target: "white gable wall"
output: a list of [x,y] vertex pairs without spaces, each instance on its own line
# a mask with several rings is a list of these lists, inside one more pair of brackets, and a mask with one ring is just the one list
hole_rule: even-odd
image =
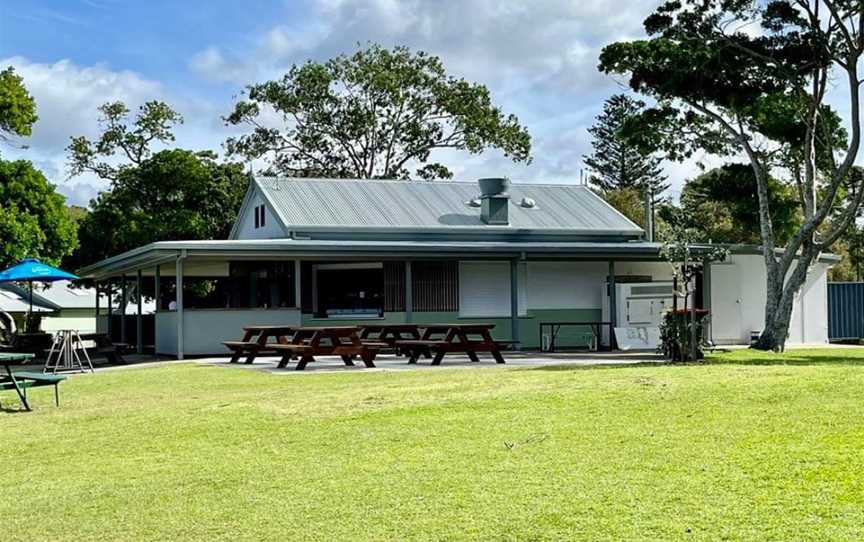
[[[273,213],[270,207],[266,205],[260,191],[256,188],[248,200],[238,220],[237,239],[265,239],[284,238],[285,234],[279,223],[278,217]],[[265,227],[255,228],[255,208],[265,203]]]

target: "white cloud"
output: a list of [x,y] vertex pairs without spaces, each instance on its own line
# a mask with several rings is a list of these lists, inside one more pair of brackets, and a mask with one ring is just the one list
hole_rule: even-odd
[[582,155],[590,149],[587,129],[607,96],[621,90],[619,83],[596,70],[600,51],[605,44],[642,35],[641,22],[657,4],[657,0],[632,0],[611,10],[608,0],[543,0],[529,3],[517,0],[437,0],[310,0],[312,17],[301,25],[275,24],[246,50],[228,53],[224,43],[208,47],[193,57],[189,67],[210,80],[234,82],[239,85],[281,76],[292,64],[311,59],[321,60],[355,51],[358,43],[376,42],[386,46],[404,45],[440,56],[449,73],[488,85],[495,101],[507,112],[516,114],[534,138],[534,163],[529,166],[514,164],[495,151],[477,157],[455,152],[438,153],[432,158],[445,162],[458,176],[509,174],[518,179],[552,181],[578,181]]
[[227,132],[218,117],[226,106],[217,106],[206,101],[185,99],[168,93],[162,83],[145,78],[135,72],[124,70],[116,71],[105,65],[81,66],[69,60],[62,60],[51,64],[36,63],[22,57],[0,58],[0,66],[12,65],[23,79],[26,87],[36,101],[39,119],[34,127],[32,136],[16,142],[27,148],[3,148],[3,155],[9,158],[30,160],[53,182],[72,204],[85,205],[100,191],[106,188],[106,183],[92,175],[84,175],[71,179],[67,179],[66,160],[66,147],[73,136],[97,137],[99,133],[98,120],[98,107],[107,102],[121,100],[133,111],[146,101],[156,99],[164,100],[179,110],[187,122],[176,129],[177,145],[185,148],[218,150]]

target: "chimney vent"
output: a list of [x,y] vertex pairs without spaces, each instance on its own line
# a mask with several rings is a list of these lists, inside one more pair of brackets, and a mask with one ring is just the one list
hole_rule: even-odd
[[510,197],[508,193],[510,182],[508,178],[483,178],[478,181],[481,193],[480,197],[481,203],[481,218],[483,222],[489,225],[509,225],[509,201]]

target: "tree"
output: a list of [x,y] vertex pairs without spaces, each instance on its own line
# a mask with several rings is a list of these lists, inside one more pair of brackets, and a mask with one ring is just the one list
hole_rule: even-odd
[[638,188],[630,187],[604,191],[600,193],[602,198],[618,211],[636,224],[643,228],[646,228],[645,197],[643,191]]
[[[294,66],[279,80],[248,86],[248,99],[239,101],[225,120],[228,125],[250,125],[253,132],[225,142],[229,153],[254,160],[265,156],[272,171],[292,176],[354,178],[407,178],[413,166],[418,177],[428,179],[453,177],[451,171],[441,163],[428,162],[433,151],[440,149],[457,149],[476,154],[488,148],[498,148],[508,157],[518,162],[530,162],[530,136],[514,115],[506,115],[492,103],[489,91],[485,86],[448,76],[439,58],[400,47],[390,50],[374,44],[349,56],[341,55],[322,63],[312,61]],[[281,126],[268,124],[266,120],[273,110],[280,119]]]
[[24,160],[12,161],[0,160],[0,245],[0,268],[4,268],[26,257],[38,258],[50,264],[57,265],[63,257],[71,253],[77,245],[76,224],[69,216],[66,210],[64,199],[47,180],[44,175],[29,162]]
[[645,109],[645,103],[623,94],[616,94],[607,99],[602,112],[596,119],[595,124],[587,130],[593,137],[592,143],[593,153],[583,157],[584,162],[592,171],[589,181],[604,192],[635,188],[644,194],[647,188],[655,202],[661,201],[659,197],[669,186],[660,166],[662,159],[655,155],[647,154],[639,147],[623,136],[622,131],[627,121]]
[[120,169],[111,191],[101,193],[91,204],[92,210],[80,221],[80,249],[68,263],[76,268],[155,241],[227,238],[248,186],[248,177],[240,163],[216,163],[214,153],[174,149],[157,152],[141,162],[139,166]]
[[[734,244],[756,244],[760,243],[757,187],[752,168],[748,164],[730,163],[706,172],[685,184],[681,195],[679,208],[668,205],[661,208],[659,214],[666,223],[676,222],[699,233],[701,238],[717,243]],[[787,243],[794,233],[799,224],[798,206],[794,191],[791,187],[769,176],[768,191],[772,217],[772,229],[779,245]]]
[[16,75],[13,67],[8,67],[0,73],[0,141],[8,141],[11,136],[30,136],[32,132],[32,127],[38,119],[36,112],[36,103],[23,84],[23,80],[20,76]]
[[843,282],[854,281],[859,282],[864,281],[864,226],[857,226],[857,225],[849,228],[845,234],[836,242],[832,248],[832,252],[841,256],[841,262],[830,269],[829,274],[829,280],[839,282]]
[[[851,190],[855,197],[843,199],[859,149],[861,132],[859,63],[864,52],[863,4],[858,0],[771,0],[759,3],[746,0],[669,0],[644,21],[649,39],[611,44],[601,52],[600,69],[607,73],[628,74],[631,88],[654,99],[658,103],[628,122],[625,133],[647,149],[664,149],[671,157],[686,157],[697,151],[726,156],[746,155],[757,182],[759,233],[767,277],[764,327],[756,348],[782,350],[785,346],[794,300],[817,256],[838,240],[852,223],[860,205],[864,186]],[[773,227],[769,180],[771,168],[783,168],[796,189],[803,220],[783,249],[778,249],[777,233]],[[844,143],[833,123],[837,117],[824,101],[830,86],[839,97],[848,100],[850,135]],[[831,214],[836,216],[828,228],[822,228]]]
[[[90,141],[85,136],[73,137],[68,147],[69,157],[68,165],[70,176],[75,176],[89,171],[104,179],[116,182],[124,168],[139,166],[152,154],[151,145],[154,141],[167,142],[174,141],[174,136],[171,130],[174,126],[183,122],[182,116],[165,103],[158,101],[149,101],[140,107],[131,128],[127,124],[130,111],[124,103],[120,101],[101,105],[99,122],[102,133],[96,141]],[[130,163],[114,166],[103,160],[118,154]]]

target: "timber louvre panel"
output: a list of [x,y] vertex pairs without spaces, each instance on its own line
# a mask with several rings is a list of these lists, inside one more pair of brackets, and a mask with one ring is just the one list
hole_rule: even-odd
[[438,262],[420,262],[412,262],[412,273],[413,311],[418,312],[458,312],[459,306],[458,262],[454,261]]
[[383,264],[384,280],[384,312],[403,312],[406,310],[405,299],[405,262],[386,262]]

